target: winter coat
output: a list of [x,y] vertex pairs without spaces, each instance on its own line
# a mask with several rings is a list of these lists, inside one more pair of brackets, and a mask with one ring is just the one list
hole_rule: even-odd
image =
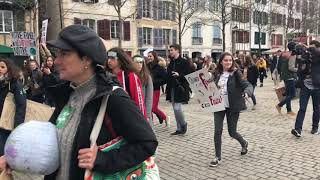
[[[111,119],[112,127],[117,136],[122,136],[127,142],[127,144],[120,147],[119,150],[112,151],[105,153],[98,151],[93,170],[102,173],[109,174],[124,170],[139,164],[154,154],[158,144],[156,137],[147,121],[144,118],[143,114],[124,90],[119,88],[111,92],[113,86],[119,86],[119,84],[115,78],[110,78],[110,75],[106,75],[104,69],[100,68],[96,71],[97,85],[97,90],[95,96],[84,107],[74,140],[70,168],[70,180],[84,179],[85,169],[78,168],[78,151],[81,149],[90,147],[90,135],[100,107],[102,99],[105,95],[110,94],[106,112],[108,116]],[[56,108],[50,120],[54,125],[58,116],[67,102],[73,90],[68,83],[64,83],[51,88],[50,91],[55,98]],[[99,134],[97,141],[98,146],[106,143],[112,140],[112,133],[108,127],[104,123]],[[45,177],[45,180],[55,180],[56,172],[50,175]]]
[[167,73],[165,69],[163,67],[156,63],[152,62],[151,61],[148,65],[148,67],[150,71],[152,77],[153,83],[153,89],[156,90],[160,90],[160,87],[165,84],[166,84],[167,80]]
[[313,56],[312,60],[311,71],[312,81],[314,86],[320,88],[320,48],[314,48],[314,50],[312,52]]
[[291,56],[291,55],[289,56],[285,56],[281,57],[281,69],[280,78],[285,81],[289,80],[290,79],[296,79],[297,77],[297,68],[295,68],[295,61],[296,56]]
[[[236,70],[231,73],[231,74],[228,79],[227,84],[228,98],[230,111],[233,112],[239,112],[246,109],[245,100],[243,96],[243,93],[250,95],[248,96],[252,96],[253,92],[253,88],[252,86],[247,80],[243,80],[242,77],[240,70]],[[214,82],[215,82],[217,86],[221,75],[216,70],[214,77]]]
[[[278,74],[281,70],[281,58],[279,55],[279,60],[277,56],[274,56],[271,62],[270,70],[272,74],[276,67],[277,67]],[[278,65],[277,63],[278,60]]]
[[259,73],[258,69],[256,65],[251,65],[253,66],[249,66],[247,72],[247,80],[252,84],[250,85],[256,86],[257,84],[257,80],[259,77]]
[[142,84],[142,89],[144,97],[144,103],[146,107],[146,111],[148,120],[151,121],[152,121],[152,111],[153,95],[153,90],[154,92],[153,84],[151,76],[149,76],[148,81],[148,83],[147,83],[143,85]]
[[[168,74],[167,79],[168,79],[167,83],[166,92],[166,100],[171,101],[171,92],[174,91],[174,99],[175,103],[188,103],[188,102],[190,98],[190,94],[189,94],[191,90],[187,81],[184,76],[190,73],[191,69],[188,61],[180,56],[179,58],[170,60],[170,63],[167,68],[167,72]],[[172,71],[178,72],[180,76],[176,77],[172,76]]]
[[[23,86],[20,81],[15,80],[11,80],[10,83],[10,92],[13,93],[14,97],[14,101],[17,108],[16,109],[14,121],[14,127],[15,127],[24,122],[26,110],[26,99],[25,94],[23,90]],[[1,115],[5,99],[9,91],[9,82],[5,81],[0,81],[0,117]]]

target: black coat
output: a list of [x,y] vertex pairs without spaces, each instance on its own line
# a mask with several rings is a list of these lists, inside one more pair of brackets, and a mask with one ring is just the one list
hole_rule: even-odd
[[[117,89],[111,92],[112,87],[119,85],[115,77],[111,79],[109,75],[108,77],[103,69],[99,69],[96,75],[97,81],[97,90],[94,98],[85,105],[81,114],[81,118],[73,144],[73,148],[72,153],[70,169],[70,180],[84,179],[85,169],[80,169],[78,166],[78,150],[91,147],[89,138],[101,104],[102,98],[106,95],[111,93],[106,111],[111,120],[113,128],[116,134],[125,138],[128,143],[120,148],[119,150],[113,150],[106,153],[98,152],[93,171],[109,174],[122,170],[127,169],[142,162],[155,153],[158,143],[156,137],[148,123],[139,109],[123,89]],[[69,97],[73,90],[70,88],[69,83],[65,83],[50,89],[56,101],[56,108],[54,113],[50,120],[54,124],[59,114],[68,101]],[[103,125],[97,141],[98,146],[110,141],[113,139],[111,133],[105,125]],[[45,177],[45,180],[54,180],[56,173]]]
[[[168,82],[167,80],[166,95],[166,100],[171,101],[171,93],[174,89],[174,101],[177,103],[188,103],[190,96],[191,88],[190,90],[189,84],[184,76],[192,72],[188,61],[180,56],[178,59],[172,59],[169,64],[167,68],[168,78],[167,76]],[[172,75],[172,71],[178,72],[179,73],[179,77],[173,77]]]
[[[233,112],[239,112],[246,109],[245,100],[243,96],[243,92],[249,95],[250,96],[252,96],[253,90],[253,88],[251,84],[247,81],[242,79],[242,75],[240,71],[241,70],[236,70],[229,76],[227,84],[228,98],[230,109]],[[221,74],[220,74],[216,72],[214,76],[214,80],[217,86],[219,81]]]
[[312,81],[314,86],[320,88],[320,48],[314,48],[312,51],[312,60],[311,71]]
[[277,70],[280,75],[281,67],[281,57],[279,57],[278,62],[278,67],[277,64],[277,56],[274,56],[271,62],[270,68],[271,74],[273,72],[277,65]]
[[247,74],[247,79],[252,85],[256,86],[257,84],[257,80],[259,77],[259,73],[258,69],[256,65],[251,65],[253,66],[248,67]]
[[[25,94],[23,88],[23,86],[21,82],[17,80],[14,80],[10,81],[10,92],[12,92],[14,96],[15,104],[17,108],[16,107],[14,126],[15,127],[24,122],[26,110],[26,99]],[[0,117],[1,115],[5,99],[9,91],[9,83],[4,81],[1,81],[0,84]]]
[[166,84],[167,80],[167,73],[165,69],[163,67],[156,63],[152,62],[151,61],[148,65],[148,67],[150,71],[152,77],[153,85],[153,89],[156,90],[160,90],[160,87],[165,84]]

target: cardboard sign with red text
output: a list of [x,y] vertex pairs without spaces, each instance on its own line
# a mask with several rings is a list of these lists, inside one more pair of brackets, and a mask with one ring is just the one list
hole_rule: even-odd
[[199,103],[202,110],[208,112],[216,112],[225,110],[224,101],[223,102],[223,97],[213,81],[209,82],[210,75],[208,71],[204,68],[205,69],[202,69],[187,75],[185,77],[190,85],[190,89],[191,88],[193,93],[195,93],[195,97]]

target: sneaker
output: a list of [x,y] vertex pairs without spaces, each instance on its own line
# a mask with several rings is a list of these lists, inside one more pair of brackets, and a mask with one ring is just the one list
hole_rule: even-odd
[[263,87],[263,84],[260,84],[260,87]]
[[187,123],[182,127],[181,134],[185,134],[187,131]]
[[318,127],[312,127],[311,134],[317,134],[318,132]]
[[167,116],[167,119],[165,120],[165,124],[168,129],[170,126],[170,116]]
[[175,131],[174,133],[171,133],[171,135],[176,135],[183,134],[182,131],[177,131],[179,130]]
[[281,107],[278,105],[276,105],[276,108],[279,114],[281,114]]
[[293,129],[292,128],[291,134],[292,134],[297,137],[300,138],[301,136],[301,132],[299,130]]
[[246,144],[242,147],[241,154],[242,155],[246,155],[248,152],[248,143],[245,139]]
[[286,113],[288,114],[287,115],[293,116],[297,116],[295,115],[297,114],[291,111]]
[[251,109],[252,110],[256,110],[256,105],[253,105]]
[[214,167],[218,166],[218,165],[221,161],[222,160],[216,157],[213,161],[211,161],[209,165],[210,167]]

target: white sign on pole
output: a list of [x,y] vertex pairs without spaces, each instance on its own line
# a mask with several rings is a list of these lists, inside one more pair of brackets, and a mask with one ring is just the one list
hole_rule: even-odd
[[47,19],[43,21],[42,21],[41,36],[41,43],[44,44],[46,43],[47,30],[48,24],[48,19]]
[[210,77],[210,75],[206,69],[205,68],[190,74],[186,75],[185,77],[190,85],[190,87],[195,94],[195,97],[199,103],[202,110],[208,112],[216,112],[225,110],[224,101],[223,102],[223,97],[213,81],[209,82],[207,81]]
[[153,51],[153,48],[149,48],[147,49],[143,52],[143,56],[146,57],[147,57],[149,52]]
[[11,33],[12,39],[12,44],[15,57],[16,56],[33,56],[37,55],[36,41],[35,34],[32,32],[13,32]]

